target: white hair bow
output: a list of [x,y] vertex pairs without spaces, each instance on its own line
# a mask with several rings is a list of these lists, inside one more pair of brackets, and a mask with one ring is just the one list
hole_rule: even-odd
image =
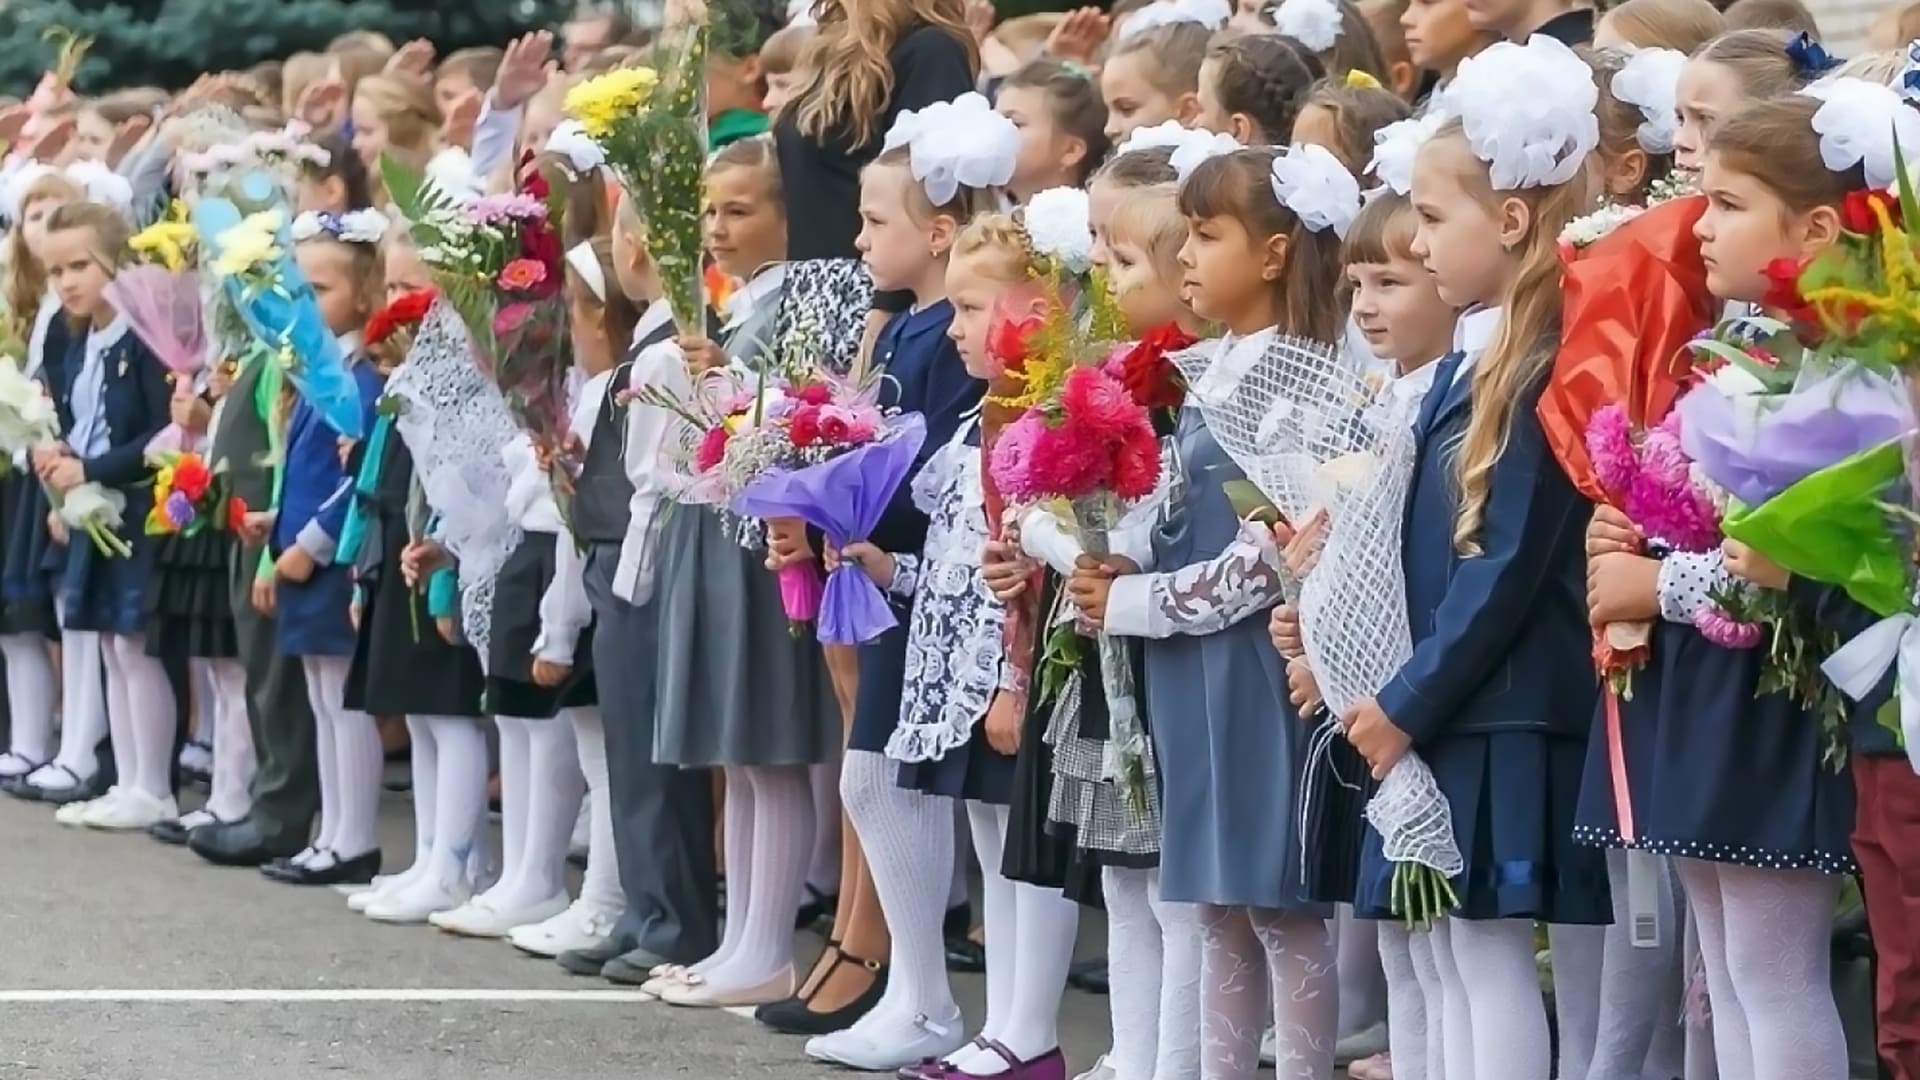
[[1328,149],[1317,144],[1295,144],[1274,160],[1271,176],[1272,188],[1277,199],[1313,231],[1331,229],[1343,239],[1363,204],[1358,181]]
[[547,153],[565,157],[576,179],[588,175],[606,164],[606,155],[601,146],[588,135],[583,125],[575,120],[567,119],[558,124],[550,135],[544,148]]
[[1895,89],[1862,79],[1843,77],[1823,81],[1801,92],[1822,102],[1811,123],[1818,136],[1823,164],[1835,173],[1860,165],[1871,188],[1889,188],[1896,183],[1895,148],[1910,159],[1920,153],[1920,113],[1916,113]]
[[1558,185],[1571,179],[1598,144],[1597,89],[1590,67],[1566,45],[1553,38],[1535,34],[1525,45],[1499,41],[1461,64],[1448,90],[1448,104],[1457,111],[1472,152],[1489,167],[1490,182],[1496,191],[1510,191]]
[[1272,12],[1273,22],[1280,33],[1293,38],[1315,53],[1323,53],[1333,48],[1341,33],[1343,25],[1342,14],[1335,0],[1283,0]]
[[1170,162],[1182,182],[1205,160],[1244,149],[1243,145],[1228,135],[1211,132],[1204,129],[1184,127],[1176,121],[1166,121],[1157,125],[1135,129],[1119,147],[1118,154],[1163,147],[1171,149]]
[[1636,138],[1642,149],[1651,154],[1667,154],[1673,151],[1679,127],[1677,96],[1678,81],[1688,58],[1679,51],[1662,48],[1645,48],[1632,53],[1623,67],[1611,78],[1610,89],[1619,100],[1638,107],[1645,119],[1636,132]]
[[1003,186],[1011,180],[1019,147],[1019,132],[1011,120],[995,111],[985,97],[976,92],[968,92],[950,102],[937,102],[922,109],[902,112],[885,138],[884,151],[907,147],[912,176],[923,185],[930,201],[938,207],[952,202],[961,187],[984,189]]
[[1410,194],[1414,164],[1421,146],[1433,136],[1445,122],[1445,113],[1434,112],[1424,116],[1397,121],[1377,131],[1374,136],[1375,145],[1372,159],[1366,170],[1381,181],[1382,186],[1374,191],[1390,190],[1403,197]]
[[1220,29],[1232,16],[1232,6],[1225,0],[1156,0],[1126,17],[1118,32],[1118,38],[1123,41],[1146,31],[1165,26],[1187,23],[1196,23],[1210,30]]

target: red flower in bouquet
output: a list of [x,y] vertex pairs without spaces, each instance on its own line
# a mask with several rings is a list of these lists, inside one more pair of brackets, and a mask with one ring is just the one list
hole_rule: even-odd
[[249,510],[244,500],[237,496],[233,496],[228,499],[226,510],[226,528],[231,531],[239,531]]
[[1162,466],[1160,445],[1150,429],[1144,432],[1134,431],[1127,436],[1114,454],[1110,483],[1116,497],[1129,501],[1141,499],[1151,494],[1157,485]]
[[723,424],[709,429],[705,434],[695,454],[694,464],[697,471],[706,472],[718,466],[723,459],[731,434]]
[[525,326],[534,313],[533,305],[529,303],[512,303],[501,308],[495,315],[493,321],[493,330],[496,337],[504,338],[517,332]]
[[185,496],[188,500],[197,503],[205,496],[212,483],[212,474],[201,457],[193,452],[182,455],[173,468],[173,490]]
[[1881,222],[1875,206],[1883,210],[1895,228],[1901,227],[1903,222],[1901,207],[1896,196],[1887,191],[1872,189],[1862,189],[1849,192],[1844,196],[1842,208],[1843,226],[1850,232],[1867,236],[1878,236],[1881,230]]
[[824,383],[814,382],[797,387],[790,392],[790,396],[806,405],[824,406],[832,402],[832,389]]
[[796,447],[806,448],[816,445],[821,439],[819,406],[803,405],[789,417],[788,432],[790,442]]
[[1098,368],[1082,365],[1069,374],[1062,390],[1061,406],[1071,421],[1101,439],[1117,439],[1138,428],[1150,428],[1150,421],[1143,408],[1120,382]]
[[1189,348],[1199,340],[1173,322],[1150,331],[1120,358],[1117,374],[1137,403],[1150,409],[1178,409],[1184,401],[1185,387],[1177,370],[1168,358],[1169,354]]
[[380,345],[400,329],[413,327],[422,321],[438,296],[437,291],[430,287],[404,294],[376,312],[368,321],[363,335],[368,345]]
[[1782,257],[1770,261],[1763,271],[1770,284],[1761,302],[1764,307],[1778,311],[1789,320],[1811,326],[1818,326],[1817,314],[1801,293],[1799,281],[1808,263],[1805,259]]
[[1019,319],[1006,318],[997,322],[991,327],[986,345],[989,355],[998,360],[1008,370],[1020,372],[1033,352],[1034,340],[1045,326],[1045,320],[1037,315]]
[[499,273],[497,281],[500,287],[511,292],[528,292],[546,281],[549,276],[547,268],[543,263],[530,258],[523,257],[507,263]]
[[850,429],[850,417],[845,411],[829,406],[821,409],[819,423],[820,440],[830,445],[840,445],[849,442]]
[[1031,484],[1034,489],[1050,496],[1075,499],[1091,495],[1108,486],[1113,466],[1113,458],[1106,433],[1089,428],[1070,414],[1063,419],[1047,423],[1035,443],[1030,464]]
[[535,299],[547,299],[557,295],[562,283],[561,265],[562,251],[560,239],[549,223],[543,221],[527,222],[520,232],[520,261],[531,261],[544,269],[545,275],[526,289]]

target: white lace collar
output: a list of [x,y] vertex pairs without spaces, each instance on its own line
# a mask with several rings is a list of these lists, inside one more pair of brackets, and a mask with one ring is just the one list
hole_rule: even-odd
[[1241,337],[1229,334],[1221,338],[1215,346],[1213,358],[1200,378],[1191,384],[1189,392],[1202,402],[1212,404],[1224,402],[1257,364],[1277,335],[1277,328],[1269,328]]
[[354,330],[337,336],[336,340],[343,360],[349,359],[361,352],[363,345],[363,337],[360,331]]

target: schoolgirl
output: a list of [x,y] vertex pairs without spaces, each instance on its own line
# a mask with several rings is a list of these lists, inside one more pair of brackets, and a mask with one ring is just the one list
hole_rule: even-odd
[[1465,0],[1409,0],[1400,19],[1411,62],[1432,74],[1423,91],[1414,102],[1415,115],[1427,115],[1454,76],[1461,62],[1478,52],[1493,40],[1491,35],[1475,29]]
[[351,147],[364,166],[375,198],[385,198],[385,184],[379,172],[381,155],[390,155],[395,161],[417,170],[428,170],[439,150],[438,135],[443,119],[429,85],[386,74],[375,74],[359,80],[351,95]]
[[1282,0],[1271,7],[1269,15],[1278,34],[1297,42],[1313,52],[1326,76],[1343,80],[1350,71],[1361,71],[1379,83],[1387,76],[1379,49],[1365,17],[1353,0]]
[[1608,11],[1596,25],[1593,44],[1596,48],[1631,52],[1641,49],[1670,49],[1689,56],[1724,32],[1724,16],[1707,0],[1626,0]]
[[[1604,510],[1589,531],[1595,620],[1661,616],[1649,670],[1661,705],[1651,730],[1621,732],[1629,804],[1621,807],[1595,750],[1579,823],[1583,839],[1672,854],[1698,927],[1712,1005],[1715,1049],[1723,1072],[1765,1078],[1845,1074],[1846,1044],[1827,984],[1831,919],[1842,879],[1856,868],[1847,840],[1855,809],[1849,777],[1827,765],[1822,724],[1787,693],[1754,697],[1764,657],[1757,651],[1718,648],[1692,627],[1692,617],[1723,577],[1720,558],[1676,555],[1657,563],[1620,549],[1633,524]],[[1763,269],[1771,259],[1810,256],[1835,241],[1841,204],[1851,192],[1892,184],[1893,141],[1920,140],[1920,124],[1893,92],[1870,84],[1840,79],[1822,89],[1835,103],[1800,94],[1751,104],[1718,123],[1709,136],[1701,183],[1708,206],[1697,228],[1713,295],[1732,302],[1761,303],[1768,289]],[[1860,159],[1840,170],[1825,163],[1844,159],[1815,128],[1815,116],[1840,117]],[[1684,768],[1685,785],[1657,781],[1669,768]],[[1753,784],[1772,793],[1762,807],[1745,797]],[[1615,823],[1632,821],[1632,836]]]
[[[658,701],[654,761],[686,769],[724,768],[727,786],[724,828],[730,915],[717,951],[690,966],[666,968],[646,986],[669,1004],[699,1007],[758,1006],[790,998],[797,988],[792,938],[796,901],[803,891],[816,825],[808,767],[832,759],[840,743],[838,712],[818,644],[810,634],[790,634],[777,578],[766,569],[766,554],[754,526],[713,508],[682,506],[661,525],[658,555],[659,606]],[[788,217],[772,140],[762,137],[733,142],[716,156],[708,168],[706,225],[709,250],[722,269],[746,282],[725,307],[722,343],[683,338],[695,369],[733,363],[758,373],[782,362],[772,334],[784,285]]]
[[[955,856],[952,802],[898,784],[899,764],[886,754],[900,727],[925,707],[916,694],[926,654],[913,645],[923,596],[904,597],[902,624],[861,649],[856,711],[842,770],[841,797],[870,867],[892,942],[883,996],[851,1027],[809,1041],[810,1057],[863,1069],[894,1069],[953,1051],[964,1038],[942,951],[942,923]],[[949,286],[963,222],[991,196],[983,190],[916,182],[915,173],[950,172],[965,163],[990,181],[1012,177],[1021,137],[1011,121],[975,106],[963,114],[971,128],[959,155],[946,131],[917,129],[915,116],[903,117],[888,137],[893,146],[863,171],[860,210],[864,225],[855,243],[877,288],[910,290],[914,306],[889,320],[874,348],[874,362],[885,374],[882,403],[925,416],[929,428],[911,479],[896,496],[864,551],[923,551],[938,528],[916,493],[933,459],[953,443],[985,387],[962,363],[950,335],[957,311]]]
[[[1611,917],[1604,860],[1571,842],[1572,813],[1595,700],[1576,526],[1586,506],[1550,458],[1533,407],[1551,359],[1560,298],[1559,235],[1590,198],[1583,168],[1596,142],[1592,71],[1566,47],[1542,36],[1523,46],[1496,44],[1461,67],[1449,97],[1461,113],[1418,149],[1410,191],[1420,222],[1411,248],[1431,272],[1442,300],[1469,310],[1455,329],[1454,350],[1437,368],[1418,421],[1416,461],[1402,541],[1413,655],[1380,692],[1342,716],[1348,739],[1379,775],[1416,747],[1451,805],[1456,841],[1467,865],[1453,883],[1461,904],[1445,922],[1457,983],[1446,985],[1446,1075],[1551,1075],[1547,1025],[1533,961],[1535,920],[1555,926],[1603,924]],[[1389,919],[1392,866],[1369,831],[1362,852],[1355,910],[1362,917]],[[1503,119],[1515,94],[1543,104],[1546,119],[1529,132],[1513,131]]]
[[1592,50],[1585,55],[1594,73],[1599,96],[1596,112],[1601,133],[1596,153],[1600,189],[1596,194],[1605,205],[1645,206],[1650,191],[1667,180],[1673,170],[1674,146],[1679,126],[1677,98],[1679,78],[1688,61],[1677,51],[1655,47],[1627,53],[1610,50]]
[[312,144],[326,153],[326,164],[303,167],[297,183],[295,205],[298,212],[343,215],[355,209],[372,205],[372,182],[369,167],[345,136],[335,132],[312,138]]
[[1108,114],[1106,134],[1115,145],[1125,140],[1135,129],[1177,120],[1182,126],[1194,126],[1200,113],[1199,75],[1212,35],[1220,24],[1204,21],[1189,9],[1169,4],[1161,6],[1168,14],[1165,20],[1141,21],[1149,17],[1140,12],[1121,23],[1113,50],[1100,70],[1100,89]]
[[1271,33],[1230,38],[1210,46],[1198,73],[1198,109],[1191,124],[1232,137],[1244,145],[1272,145],[1284,141],[1294,129],[1301,102],[1309,87],[1325,73],[1321,62],[1292,39]]
[[1783,45],[1779,33],[1765,30],[1738,30],[1722,35],[1692,54],[1679,79],[1676,97],[1681,120],[1674,139],[1675,167],[1694,174],[1702,168],[1708,136],[1716,123],[1750,102],[1790,94],[1805,86],[1809,77]]
[[67,540],[67,562],[59,596],[63,628],[98,633],[106,670],[106,699],[117,783],[98,799],[62,806],[56,821],[104,829],[144,829],[179,814],[171,792],[177,722],[174,693],[163,666],[145,652],[142,606],[152,573],[153,548],[142,527],[152,499],[144,447],[168,423],[166,372],[155,356],[134,336],[104,294],[109,281],[128,256],[129,228],[121,211],[98,203],[71,203],[48,218],[43,262],[74,330],[63,393],[74,421],[62,443],[33,451],[34,470],[51,491],[71,507],[87,484],[125,501],[120,519],[111,529],[129,549],[115,557],[87,538],[73,521],[50,519],[56,541]]
[[1090,74],[1074,65],[1042,59],[1022,67],[1002,82],[995,96],[995,108],[1020,130],[1020,149],[1006,194],[1016,203],[1022,203],[1037,192],[1057,187],[1081,187],[1109,150],[1106,107]]
[[[379,870],[381,858],[376,829],[384,756],[374,718],[347,702],[346,690],[357,637],[351,617],[353,586],[351,569],[335,558],[363,450],[358,444],[343,460],[338,436],[309,402],[284,386],[279,407],[285,427],[283,476],[266,549],[273,573],[255,583],[255,607],[274,613],[280,654],[300,659],[315,723],[322,821],[308,848],[260,868],[272,880],[301,885],[366,884]],[[359,394],[362,431],[374,430],[382,376],[361,350],[360,331],[376,307],[381,290],[376,249],[367,239],[349,239],[342,221],[324,222],[294,249],[301,273],[313,287],[322,323],[335,338]]]
[[1376,84],[1350,76],[1338,81],[1330,77],[1313,85],[1300,104],[1297,117],[1291,129],[1291,142],[1321,145],[1331,151],[1350,172],[1360,176],[1374,157],[1376,133],[1409,116],[1409,108],[1400,98]]
[[[43,488],[24,472],[25,456],[0,481],[0,530],[5,531],[4,578],[0,582],[0,652],[5,658],[10,743],[0,761],[0,787],[20,797],[36,798],[42,790],[79,792],[93,778],[95,745],[105,730],[104,704],[100,697],[97,641],[91,650],[92,691],[67,698],[65,727],[75,729],[74,759],[64,765],[55,764],[54,715],[62,697],[54,668],[53,644],[60,639],[51,578],[43,568],[51,541],[46,519],[49,508]],[[23,373],[50,387],[62,387],[72,331],[42,260],[48,220],[60,207],[84,199],[81,188],[62,174],[38,171],[9,178],[7,218],[15,223],[9,238],[5,287],[9,310],[15,313],[14,334],[26,344]],[[54,395],[63,431],[72,427],[64,396]],[[72,657],[77,670],[84,656]]]

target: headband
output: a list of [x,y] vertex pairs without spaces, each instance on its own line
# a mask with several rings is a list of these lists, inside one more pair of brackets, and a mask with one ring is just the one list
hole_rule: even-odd
[[970,91],[949,102],[936,102],[922,109],[901,112],[885,138],[883,153],[906,147],[910,171],[935,207],[952,203],[962,187],[980,190],[1004,186],[1012,179],[1021,136],[1011,120],[995,111],[984,95]]
[[1276,199],[1294,213],[1310,230],[1317,231],[1331,230],[1343,239],[1362,206],[1359,182],[1329,150],[1319,144],[1294,144],[1275,159],[1271,172],[1271,186]]
[[564,255],[567,266],[575,272],[602,304],[607,300],[607,285],[603,269],[597,256],[592,249],[591,242],[581,242],[568,250]]
[[1642,149],[1651,154],[1667,154],[1673,151],[1679,127],[1678,104],[1678,82],[1688,57],[1679,51],[1662,48],[1645,48],[1632,53],[1621,70],[1614,74],[1608,86],[1616,98],[1639,108],[1644,119],[1636,131],[1636,138]]
[[382,240],[390,224],[386,215],[375,209],[359,209],[340,214],[325,212],[304,212],[296,217],[290,227],[290,236],[296,242],[302,242],[324,236],[349,244],[377,244]]

